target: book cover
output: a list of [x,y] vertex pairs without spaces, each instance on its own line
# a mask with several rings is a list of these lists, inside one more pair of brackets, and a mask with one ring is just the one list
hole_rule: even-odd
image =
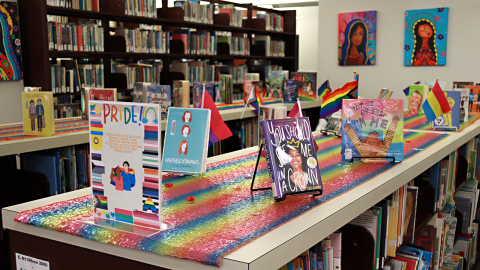
[[431,252],[433,255],[435,252],[436,229],[434,226],[430,225],[423,225],[415,234],[415,240],[414,245],[420,247],[424,248],[425,250]]
[[480,86],[465,86],[465,88],[469,89],[469,112],[480,112]]
[[426,85],[418,85],[414,84],[416,85],[410,85],[409,90],[409,95],[408,99],[409,103],[408,109],[408,113],[417,114],[423,114],[423,110],[422,105],[426,99],[429,92],[429,87]]
[[23,119],[23,127],[24,135],[43,136],[51,136],[55,134],[54,109],[53,92],[22,92],[22,101],[23,107],[22,111]]
[[293,195],[300,192],[313,192],[322,191],[323,187],[312,135],[309,119],[305,117],[294,118],[267,120],[260,122],[261,127],[262,139],[265,145],[265,151],[272,190],[275,199],[281,199],[288,195]]
[[[258,123],[260,123],[264,120],[280,119],[284,119],[287,118],[287,107],[285,106],[259,105]],[[262,141],[260,133],[260,125],[258,125],[259,144],[259,147],[262,142]]]
[[403,242],[407,244],[413,244],[414,241],[415,223],[417,205],[418,191],[418,187],[412,186],[408,186],[407,191],[405,214],[404,227]]
[[90,143],[90,162],[91,183],[93,194],[93,211],[95,217],[103,218],[150,228],[160,229],[161,219],[161,179],[161,134],[159,117],[160,105],[143,103],[96,101],[90,101],[89,107]]
[[469,96],[470,90],[467,88],[456,88],[452,89],[455,91],[459,91],[461,93],[460,98],[460,122],[466,122],[468,121],[469,103]]
[[284,75],[286,73],[282,70],[269,70],[268,73],[268,80],[269,92],[267,96],[268,97],[277,99],[281,99],[282,97],[282,83],[284,79],[286,79]]
[[167,113],[169,109],[171,106],[171,89],[170,85],[159,85],[153,86],[149,85],[148,87],[147,85],[146,99],[146,103],[156,104],[160,105],[161,120],[162,119],[163,120],[167,118]]
[[377,99],[389,99],[391,96],[393,92],[394,91],[389,90],[389,89],[384,88],[382,89],[381,90]]
[[476,84],[472,81],[454,81],[453,84],[453,89],[458,88],[465,88],[465,86],[473,86]]
[[[436,82],[425,82],[425,85],[428,85],[430,90],[431,89],[432,89]],[[442,91],[445,91],[445,84],[447,83],[443,82],[438,82],[439,86],[441,87]]]
[[392,257],[396,257],[397,241],[398,218],[398,213],[399,209],[396,203],[395,206],[389,206],[388,230],[387,241],[387,256]]
[[133,97],[133,102],[142,103],[147,103],[147,87],[152,85],[150,84],[152,83],[142,82],[134,82],[134,86],[132,95]]
[[285,103],[293,103],[297,102],[298,94],[298,82],[295,80],[284,80],[282,89],[283,101]]
[[316,89],[317,73],[315,72],[292,72],[291,75],[294,80],[298,81],[298,96],[300,100],[309,101],[316,101],[317,97]]
[[205,91],[209,94],[212,99],[214,98],[214,84],[212,83],[205,82],[202,82],[198,83],[194,83],[193,86],[193,107],[195,108],[199,108],[200,104],[202,103],[204,90],[204,83],[205,85]]
[[[381,100],[373,99],[343,99],[342,104],[342,161],[349,161],[357,157],[394,157],[396,162],[403,161],[403,100],[393,99],[385,99]],[[379,159],[371,159],[368,161],[374,161]],[[393,159],[389,158],[385,160],[391,161]]]
[[[256,89],[255,90],[261,97],[265,97],[266,91],[263,81],[252,81],[252,89]],[[248,96],[247,97],[248,99]]]
[[223,104],[231,104],[233,100],[233,82],[232,75],[229,75],[221,74],[219,79],[219,83],[216,89],[215,103],[216,102]]
[[454,129],[459,130],[460,126],[460,113],[461,93],[457,91],[443,91],[446,97],[449,105],[451,107],[451,111],[440,116],[436,118],[433,122],[433,129]]
[[88,120],[89,118],[89,110],[88,108],[90,99],[91,100],[116,101],[117,101],[117,89],[115,88],[108,88],[98,89],[86,87],[81,89],[81,104],[83,104],[82,109],[82,118]]
[[162,170],[165,171],[187,173],[204,173],[206,169],[206,159],[209,140],[210,124],[210,109],[184,108],[170,108],[168,114],[166,131],[165,132],[165,139]]
[[338,111],[328,116],[324,119],[320,119],[320,129],[319,131],[323,133],[330,133],[338,136],[342,136],[342,119],[341,110]]
[[243,93],[244,103],[246,104],[250,95],[250,94],[254,87],[251,80],[245,80],[243,85],[243,89],[244,95]]
[[171,96],[172,102],[172,107],[181,107],[185,108],[189,107],[190,103],[190,92],[189,81],[183,80],[174,80],[173,83],[172,98]]

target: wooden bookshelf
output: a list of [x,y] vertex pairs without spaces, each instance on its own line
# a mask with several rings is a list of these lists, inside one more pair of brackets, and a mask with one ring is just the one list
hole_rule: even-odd
[[[38,86],[45,91],[51,91],[50,64],[59,58],[103,60],[105,87],[116,87],[125,91],[129,91],[126,86],[118,87],[118,76],[112,76],[111,69],[111,59],[129,59],[133,60],[152,59],[161,59],[164,67],[161,74],[161,84],[168,84],[170,80],[169,68],[170,63],[177,59],[209,59],[211,64],[216,60],[247,59],[247,65],[250,72],[252,60],[268,59],[274,65],[279,65],[290,71],[297,71],[298,67],[296,33],[296,11],[280,11],[256,7],[251,4],[240,4],[219,0],[209,0],[213,4],[232,4],[236,7],[247,9],[247,19],[243,19],[243,27],[228,26],[229,17],[227,13],[214,14],[214,24],[208,24],[184,21],[183,9],[178,7],[168,7],[168,0],[162,0],[162,8],[157,9],[157,18],[152,18],[124,15],[124,0],[100,0],[100,12],[80,10],[60,7],[47,6],[46,1],[30,0],[18,0],[19,5],[20,27],[24,38],[22,46],[23,52],[24,80],[25,85]],[[173,52],[169,54],[135,53],[127,53],[124,46],[122,51],[118,50],[123,48],[111,39],[109,32],[113,29],[108,26],[110,21],[139,24],[160,25],[164,31],[169,31],[170,27],[184,27],[215,31],[229,31],[235,33],[246,33],[252,45],[252,35],[270,35],[273,40],[283,40],[285,43],[286,57],[265,56],[265,50],[256,50],[248,56],[238,55],[199,55],[185,54]],[[73,17],[81,19],[95,19],[100,20],[104,29],[104,52],[48,51],[48,30],[47,15],[53,15]],[[259,19],[252,19],[252,10],[259,10],[282,15],[284,19],[284,32],[265,30],[265,20]]]

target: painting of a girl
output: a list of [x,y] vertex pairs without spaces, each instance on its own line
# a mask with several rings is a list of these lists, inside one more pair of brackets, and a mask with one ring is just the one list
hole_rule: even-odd
[[374,65],[376,61],[376,57],[375,53],[376,47],[376,35],[375,31],[376,27],[376,11],[363,12],[343,13],[339,14],[339,65],[343,66],[350,65]]
[[407,66],[425,66],[446,65],[446,53],[448,18],[448,8],[435,8],[433,9],[411,10],[405,11],[405,36],[404,59],[404,64]]

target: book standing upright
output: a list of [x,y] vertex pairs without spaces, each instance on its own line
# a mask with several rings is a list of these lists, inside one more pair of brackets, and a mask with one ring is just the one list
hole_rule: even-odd
[[55,123],[53,118],[54,116],[53,96],[52,92],[22,92],[22,104],[23,126],[24,135],[43,136],[51,136],[55,134]]

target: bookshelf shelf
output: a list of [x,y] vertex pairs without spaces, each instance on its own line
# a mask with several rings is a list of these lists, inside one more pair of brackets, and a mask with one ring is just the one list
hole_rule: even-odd
[[82,93],[78,92],[73,92],[75,93],[55,93],[52,95],[57,96],[62,96],[75,95],[77,96],[78,94],[78,96]]
[[46,10],[49,15],[69,16],[74,17],[78,17],[94,19],[100,19],[106,16],[109,16],[109,14],[105,12],[99,12],[83,10],[67,8],[50,6],[47,6]]
[[54,58],[90,58],[95,59],[102,58],[109,53],[103,52],[93,52],[73,51],[49,51],[49,57]]
[[[379,175],[347,192],[329,200],[292,220],[261,236],[224,257],[221,269],[277,269],[349,222],[353,217],[357,216],[381,200],[386,194],[390,194],[399,188],[450,153],[480,133],[480,123],[478,122],[458,133],[453,133],[448,137],[411,158],[406,160],[384,173]],[[148,264],[171,269],[212,269],[212,267],[174,258],[112,245],[107,245],[66,234],[14,222],[14,217],[22,211],[89,194],[90,189],[84,189],[15,206],[4,208],[2,212],[4,219],[4,227],[15,232],[32,235],[90,250],[96,251]],[[257,146],[207,159],[209,163],[228,159],[258,151]],[[426,218],[417,218],[418,222]]]

